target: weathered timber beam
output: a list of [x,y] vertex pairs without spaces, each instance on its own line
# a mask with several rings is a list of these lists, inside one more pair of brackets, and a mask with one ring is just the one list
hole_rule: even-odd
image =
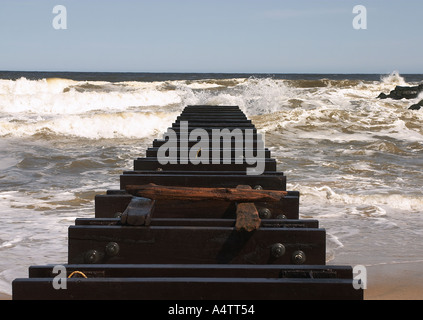
[[[254,203],[248,202],[237,203],[236,216],[236,222],[235,227],[237,231],[244,230],[250,232],[255,230],[259,228],[261,224],[261,220],[258,212],[256,207]],[[246,190],[250,191],[252,190],[251,186],[239,185],[235,190]]]
[[146,226],[150,225],[151,218],[152,212],[153,214],[155,204],[155,200],[153,200],[146,198],[136,197],[134,196],[121,216],[121,225],[141,226],[145,225]]
[[128,193],[136,196],[143,197],[155,200],[177,200],[200,201],[209,200],[243,202],[268,202],[279,201],[287,195],[287,191],[271,190],[257,190],[226,188],[204,188],[190,187],[168,186],[161,186],[152,183],[145,185],[127,185],[125,188]]

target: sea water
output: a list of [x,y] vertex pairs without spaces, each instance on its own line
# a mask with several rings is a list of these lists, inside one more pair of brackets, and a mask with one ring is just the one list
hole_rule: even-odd
[[62,73],[0,72],[0,292],[10,294],[13,278],[27,277],[29,265],[62,264],[67,263],[67,230],[76,218],[94,217],[94,196],[119,187],[119,175],[125,170],[132,170],[134,158],[143,157],[155,138],[160,138],[186,105],[237,105],[245,112],[265,138],[265,144],[287,177],[288,189],[300,192],[300,218],[318,219],[327,234],[327,264],[370,265],[423,260],[423,199],[422,195],[423,175],[423,110],[413,112],[407,108],[421,100],[423,96],[410,100],[381,100],[376,97],[382,92],[388,93],[398,85],[415,85],[421,83],[423,75],[401,75],[395,72],[389,75],[259,75],[234,74]]

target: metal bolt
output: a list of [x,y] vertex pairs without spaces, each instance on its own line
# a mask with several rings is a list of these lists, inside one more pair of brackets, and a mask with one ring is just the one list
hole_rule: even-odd
[[261,185],[257,185],[253,187],[255,188],[253,189],[258,190],[263,190],[263,187]]
[[279,215],[275,218],[279,219],[284,220],[282,219],[287,219],[286,215],[282,214],[280,215]]
[[87,252],[86,252],[84,256],[84,259],[85,263],[92,264],[98,263],[99,262],[101,258],[101,254],[96,250],[91,250]]
[[272,215],[271,211],[267,208],[261,208],[258,210],[259,216],[262,219],[269,219],[273,216]]
[[292,256],[293,262],[296,264],[303,264],[306,260],[306,256],[304,252],[300,250],[296,251],[295,251]]
[[116,256],[119,252],[120,249],[118,244],[115,242],[111,242],[107,244],[105,248],[106,254],[110,256]]
[[283,244],[279,243],[276,243],[272,245],[271,249],[271,253],[272,257],[277,258],[278,258],[284,255],[285,253],[285,248]]

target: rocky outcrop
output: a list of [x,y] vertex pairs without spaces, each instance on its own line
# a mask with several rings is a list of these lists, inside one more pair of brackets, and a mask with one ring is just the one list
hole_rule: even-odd
[[420,110],[423,106],[423,100],[422,100],[416,104],[413,105],[409,107],[409,110]]
[[382,93],[377,98],[384,99],[390,98],[395,100],[408,99],[414,99],[418,97],[421,91],[422,93],[423,91],[423,84],[421,84],[417,86],[412,86],[408,87],[404,86],[396,86],[396,88],[395,89],[391,91],[389,95]]
[[[382,93],[377,97],[380,99],[386,99],[390,98],[395,100],[408,99],[415,99],[419,97],[420,93],[422,93],[423,91],[423,84],[421,84],[417,86],[408,86],[410,87],[402,86],[396,86],[396,88],[389,93],[389,95]],[[416,104],[414,104],[407,109],[411,110],[420,110],[423,106],[423,100],[422,100]]]

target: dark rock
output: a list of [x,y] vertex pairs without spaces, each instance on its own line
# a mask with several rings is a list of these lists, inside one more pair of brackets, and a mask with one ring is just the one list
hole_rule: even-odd
[[409,107],[409,110],[420,110],[423,106],[423,100],[420,101],[420,102]]
[[399,100],[404,98],[407,99],[413,99],[417,98],[420,91],[418,86],[412,87],[404,87],[398,86],[394,89],[396,90],[391,91],[390,96],[392,96],[393,99],[395,99]]
[[420,110],[421,108],[421,106],[417,104],[412,105],[410,108],[409,106],[409,110]]
[[412,86],[408,87],[404,86],[398,86],[387,95],[385,93],[381,93],[378,97],[378,98],[383,99],[390,98],[395,100],[408,99],[413,99],[417,98],[421,91],[422,93],[423,91],[423,84],[421,84],[417,86]]

